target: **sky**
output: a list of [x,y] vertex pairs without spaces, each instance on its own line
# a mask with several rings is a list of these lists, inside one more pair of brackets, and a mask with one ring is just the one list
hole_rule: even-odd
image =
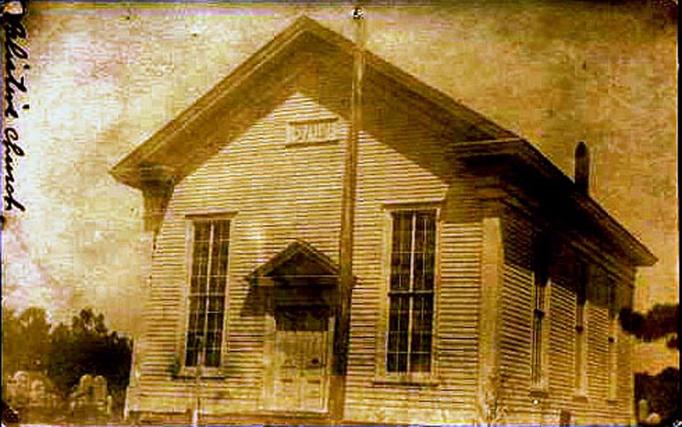
[[[26,204],[27,212],[10,216],[2,237],[3,261],[3,303],[20,309],[33,305],[46,307],[53,321],[64,321],[85,305],[103,312],[113,328],[134,336],[139,329],[150,262],[150,235],[143,233],[141,193],[112,180],[109,169],[303,13],[350,38],[352,31],[349,5],[279,4],[128,3],[102,4],[37,2],[26,19],[29,52],[28,93],[23,97],[31,107],[11,124],[18,130],[26,155],[15,164],[16,196]],[[532,142],[568,176],[572,176],[575,143],[586,140],[591,152],[591,195],[655,253],[660,262],[638,273],[635,306],[642,311],[656,303],[678,301],[679,277],[678,264],[676,18],[640,3],[524,2],[468,2],[365,7],[369,50]],[[660,343],[638,346],[636,369],[654,373],[671,363],[677,365],[679,355]]]

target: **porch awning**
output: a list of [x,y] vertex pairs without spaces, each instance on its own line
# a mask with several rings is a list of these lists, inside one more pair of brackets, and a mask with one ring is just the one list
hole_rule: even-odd
[[338,285],[339,266],[325,254],[303,240],[296,240],[248,275],[247,279],[252,286],[262,287],[307,285],[320,286],[334,286]]

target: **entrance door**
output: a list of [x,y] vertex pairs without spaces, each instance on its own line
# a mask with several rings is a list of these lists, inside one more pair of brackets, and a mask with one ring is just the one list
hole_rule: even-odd
[[313,411],[320,412],[326,410],[326,405],[328,377],[328,329],[329,319],[327,310],[313,307],[288,307],[276,310],[276,315],[274,391],[275,406],[282,410],[291,411]]

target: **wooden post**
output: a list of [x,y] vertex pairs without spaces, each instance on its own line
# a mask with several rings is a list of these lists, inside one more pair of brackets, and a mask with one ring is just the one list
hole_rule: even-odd
[[351,299],[352,289],[354,280],[353,271],[353,251],[354,217],[356,190],[357,162],[358,141],[362,125],[362,83],[364,71],[364,42],[365,36],[364,13],[360,7],[356,6],[353,11],[352,17],[355,24],[355,47],[353,57],[352,86],[350,112],[350,126],[345,153],[339,254],[340,270],[338,297],[338,302],[336,306],[333,369],[330,398],[331,414],[334,422],[340,422],[343,418],[349,338]]

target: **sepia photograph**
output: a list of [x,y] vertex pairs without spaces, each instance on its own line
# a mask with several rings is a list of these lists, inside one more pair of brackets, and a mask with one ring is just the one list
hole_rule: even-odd
[[682,426],[679,326],[678,57],[677,0],[359,1],[355,2],[271,1],[48,1],[0,0],[2,21],[2,318],[2,426],[670,426]]

